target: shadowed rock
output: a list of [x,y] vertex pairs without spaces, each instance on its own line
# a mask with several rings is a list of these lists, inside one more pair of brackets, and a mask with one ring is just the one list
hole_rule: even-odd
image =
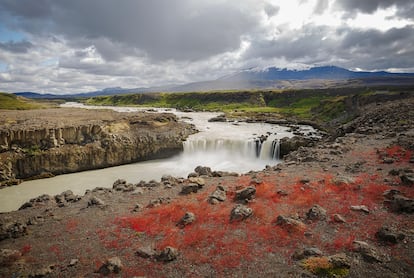
[[245,188],[238,191],[236,191],[235,200],[238,201],[245,201],[252,200],[255,196],[256,192],[256,188],[253,186],[249,186]]
[[121,272],[122,268],[122,263],[119,257],[113,257],[109,259],[99,268],[98,273],[99,273],[105,276],[110,274],[113,273],[117,274]]
[[167,247],[155,256],[155,257],[157,261],[166,262],[170,262],[176,260],[179,254],[178,250],[175,248],[168,246]]
[[177,225],[179,228],[183,228],[188,225],[192,223],[196,220],[194,213],[190,212],[186,212],[184,216],[181,218],[177,224]]
[[249,217],[253,214],[253,210],[250,208],[244,205],[238,204],[232,210],[230,216],[230,221],[241,221]]
[[386,243],[390,243],[395,244],[401,241],[405,238],[405,235],[401,233],[399,233],[391,228],[387,227],[381,227],[375,235],[379,240]]
[[325,220],[327,217],[327,211],[322,207],[318,205],[314,205],[306,214],[307,219],[310,220]]
[[212,193],[209,197],[209,203],[213,204],[219,202],[224,202],[226,199],[226,191],[224,187],[220,185],[218,186],[217,186],[216,190],[212,192]]

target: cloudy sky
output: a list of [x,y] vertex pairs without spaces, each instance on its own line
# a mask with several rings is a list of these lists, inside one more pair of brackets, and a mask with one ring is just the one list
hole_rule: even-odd
[[188,0],[7,0],[0,0],[0,92],[33,91],[44,93],[67,93],[84,92],[117,86],[128,88],[166,85],[213,79],[244,69],[254,67],[262,68],[270,66],[296,68],[324,65],[335,65],[348,68],[365,70],[414,71],[414,1],[410,0]]

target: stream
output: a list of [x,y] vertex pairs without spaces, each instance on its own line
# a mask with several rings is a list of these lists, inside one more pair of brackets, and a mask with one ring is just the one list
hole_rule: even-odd
[[[225,171],[243,173],[253,170],[261,170],[268,165],[274,165],[279,162],[278,151],[279,151],[278,140],[284,137],[292,137],[293,133],[290,127],[261,123],[229,122],[208,122],[208,120],[219,115],[218,113],[206,112],[183,112],[171,109],[119,107],[86,106],[82,104],[69,102],[60,106],[90,109],[112,109],[119,112],[130,113],[143,110],[149,113],[166,112],[174,113],[182,120],[194,124],[200,132],[189,137],[183,144],[184,151],[179,155],[165,159],[153,160],[96,170],[67,174],[45,179],[26,181],[16,186],[8,187],[0,190],[0,212],[16,210],[26,201],[43,194],[56,195],[68,190],[72,190],[74,194],[83,195],[87,189],[92,189],[96,187],[111,187],[116,179],[124,179],[132,183],[136,183],[142,180],[159,180],[164,175],[170,175],[178,177],[185,177],[199,165],[211,167],[214,171]],[[299,131],[305,134],[314,134],[315,130],[309,126],[299,126]],[[262,142],[257,138],[265,134],[268,138]]]

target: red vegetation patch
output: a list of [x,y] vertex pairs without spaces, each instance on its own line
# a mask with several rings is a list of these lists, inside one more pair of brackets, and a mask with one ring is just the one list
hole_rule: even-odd
[[384,149],[381,149],[377,152],[381,155],[379,156],[386,154],[386,156],[393,158],[396,162],[402,163],[406,163],[409,161],[412,156],[412,151],[406,149],[400,146],[396,146],[398,145],[394,146],[391,146]]
[[32,248],[33,247],[29,244],[27,244],[23,246],[20,251],[22,255],[24,255],[30,252]]
[[78,226],[78,220],[74,219],[69,219],[66,223],[66,231],[70,233],[74,232]]
[[[256,185],[256,198],[246,205],[253,209],[253,216],[241,222],[230,223],[230,212],[235,204],[233,199],[235,191],[250,184],[250,178],[243,177],[229,184],[222,184],[228,189],[226,201],[215,205],[208,204],[207,199],[215,187],[201,193],[181,197],[175,201],[150,209],[143,210],[137,215],[117,218],[115,222],[118,228],[112,234],[99,229],[97,233],[106,248],[122,250],[132,244],[137,248],[143,244],[141,239],[156,243],[154,248],[162,249],[169,245],[178,249],[182,257],[191,265],[207,264],[222,275],[226,270],[239,266],[245,261],[258,260],[269,253],[275,253],[286,256],[286,263],[290,262],[290,257],[295,250],[303,245],[316,246],[327,253],[335,253],[352,249],[352,241],[357,240],[375,240],[375,232],[384,224],[384,220],[399,216],[390,215],[383,206],[383,192],[391,187],[382,183],[381,176],[362,174],[355,178],[353,183],[334,184],[332,175],[321,174],[315,181],[305,184],[298,182],[291,184],[279,184],[273,179],[264,179],[261,183]],[[293,231],[274,224],[278,215],[298,217],[307,224],[304,228]],[[306,212],[316,203],[327,210],[327,219],[310,223],[306,221]],[[176,224],[186,212],[193,212],[196,217],[196,221],[181,229]],[[349,208],[356,205],[366,205],[372,213],[366,214],[359,211],[353,211]],[[337,223],[330,220],[334,214],[340,214],[347,223]],[[154,265],[147,262],[144,273],[154,272]],[[283,190],[287,195],[279,195],[277,190]],[[323,225],[318,224],[325,220]]]
[[61,254],[62,256],[61,252],[62,253],[60,248],[59,246],[55,244],[55,245],[50,246],[49,249],[50,252],[54,253],[57,258],[61,259]]

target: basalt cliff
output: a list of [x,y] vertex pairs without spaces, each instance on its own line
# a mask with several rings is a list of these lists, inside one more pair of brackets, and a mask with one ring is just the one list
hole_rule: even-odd
[[21,180],[101,168],[156,158],[166,157],[178,153],[182,150],[182,141],[195,131],[193,126],[178,121],[174,115],[166,113],[161,114],[145,113],[118,113],[113,111],[74,109],[67,109],[62,108],[33,111],[2,111],[0,134],[0,186],[16,184]]

